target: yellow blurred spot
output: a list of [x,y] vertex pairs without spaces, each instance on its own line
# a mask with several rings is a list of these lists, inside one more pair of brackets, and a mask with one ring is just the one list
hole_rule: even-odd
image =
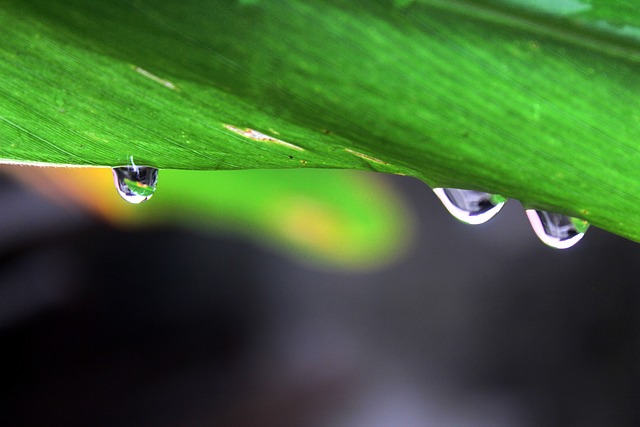
[[349,239],[344,237],[348,232],[342,223],[343,218],[339,213],[327,206],[305,197],[298,197],[293,199],[281,200],[274,204],[274,218],[277,228],[285,239],[295,244],[305,248],[328,253],[340,249],[349,244]]

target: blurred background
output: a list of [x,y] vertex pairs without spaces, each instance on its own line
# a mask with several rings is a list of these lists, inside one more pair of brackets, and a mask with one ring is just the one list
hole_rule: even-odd
[[131,207],[117,197],[108,171],[55,171],[12,167],[0,175],[0,336],[2,350],[0,416],[1,426],[333,426],[356,427],[401,426],[628,426],[639,424],[640,315],[640,246],[592,227],[577,247],[564,251],[547,248],[537,240],[518,201],[510,201],[497,217],[485,225],[470,227],[453,219],[426,185],[407,177],[323,171],[216,172],[186,177],[161,170],[157,194],[145,206]]

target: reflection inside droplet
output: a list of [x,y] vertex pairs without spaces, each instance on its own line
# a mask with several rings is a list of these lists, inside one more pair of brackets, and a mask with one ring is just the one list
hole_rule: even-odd
[[112,168],[113,172],[116,188],[121,197],[128,202],[134,204],[142,203],[152,197],[156,189],[158,174],[158,169],[153,167],[145,166],[124,166]]
[[433,190],[440,199],[449,212],[457,219],[468,224],[481,224],[486,222],[497,214],[501,210],[507,200],[501,196],[479,191],[448,188],[437,188]]
[[589,226],[588,222],[581,219],[550,212],[530,209],[526,212],[533,229],[542,242],[554,248],[561,249],[565,249],[573,246],[583,237]]

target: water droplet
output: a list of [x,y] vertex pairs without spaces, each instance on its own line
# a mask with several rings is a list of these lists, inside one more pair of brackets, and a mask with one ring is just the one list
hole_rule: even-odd
[[437,188],[433,190],[440,199],[448,211],[456,218],[464,223],[476,225],[484,223],[496,215],[501,209],[507,200],[501,196],[479,191],[448,188]]
[[158,169],[147,166],[134,166],[113,167],[113,172],[116,188],[121,197],[128,202],[134,204],[142,203],[152,197],[156,189],[158,173]]
[[533,229],[542,242],[554,248],[561,249],[565,249],[573,246],[583,237],[589,226],[588,222],[584,220],[550,212],[528,209],[526,212]]

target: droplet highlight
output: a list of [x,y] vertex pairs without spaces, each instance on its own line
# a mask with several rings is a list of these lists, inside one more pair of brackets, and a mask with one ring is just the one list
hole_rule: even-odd
[[542,242],[551,247],[558,249],[565,249],[573,246],[584,237],[585,233],[589,227],[589,223],[584,220],[555,213],[530,209],[526,212],[531,225],[535,233]]
[[503,207],[507,199],[502,196],[479,191],[449,188],[437,188],[433,190],[449,212],[457,219],[465,223],[474,225],[483,224],[495,216]]
[[139,204],[151,198],[155,192],[158,178],[158,169],[153,167],[145,166],[135,166],[130,166],[116,167],[112,169],[116,188],[121,197],[126,201],[133,204]]

